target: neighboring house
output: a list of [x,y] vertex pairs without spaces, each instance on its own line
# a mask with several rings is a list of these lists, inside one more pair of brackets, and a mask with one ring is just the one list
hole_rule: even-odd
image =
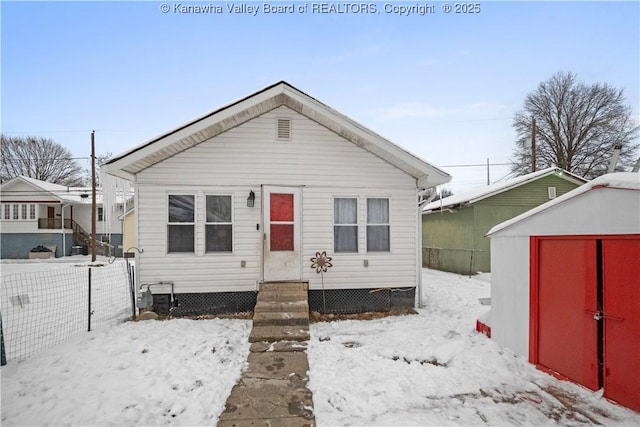
[[490,271],[490,242],[484,235],[493,226],[538,206],[583,184],[585,180],[560,168],[553,167],[451,196],[424,205],[422,218],[423,226],[422,244],[423,248],[423,266],[430,268],[462,274],[473,274]]
[[[58,257],[81,253],[87,253],[90,240],[91,224],[91,189],[59,185],[23,176],[19,176],[0,185],[0,259],[15,259],[28,258],[31,249],[40,246],[55,248],[54,256]],[[117,255],[122,238],[122,226],[115,216],[107,223],[108,215],[102,205],[102,197],[98,194],[97,199],[96,225],[97,247],[101,254]]]
[[135,225],[135,209],[133,206],[133,198],[127,200],[124,206],[124,213],[118,218],[122,221],[123,231],[123,242],[122,246],[125,257],[134,257],[134,251],[137,246],[137,235]]
[[636,173],[616,173],[602,176],[558,198],[490,229],[492,270],[491,309],[489,318],[485,318],[485,326],[489,327],[492,339],[545,370],[570,379],[593,390],[604,388],[604,396],[640,412],[640,175]]
[[[421,191],[450,181],[450,176],[285,82],[280,82],[194,120],[108,161],[102,171],[134,182],[137,230],[136,266],[140,285],[154,293],[154,309],[166,312],[172,290],[179,303],[177,314],[253,310],[259,282],[297,281],[308,282],[311,310],[325,306],[332,311],[358,311],[402,305],[414,306],[415,290],[420,284],[420,257],[418,196]],[[333,266],[321,275],[312,268],[311,259],[324,250],[332,259]]]

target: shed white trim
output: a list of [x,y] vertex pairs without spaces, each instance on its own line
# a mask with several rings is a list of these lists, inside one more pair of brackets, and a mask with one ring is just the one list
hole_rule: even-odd
[[[625,173],[616,173],[603,175],[559,197],[530,210],[520,215],[499,224],[490,229],[486,236],[490,236],[516,224],[543,211],[547,210],[594,189],[606,187],[619,189],[640,191],[640,173],[623,172]],[[636,202],[640,207],[640,197]],[[618,207],[610,207],[613,209],[618,209]]]

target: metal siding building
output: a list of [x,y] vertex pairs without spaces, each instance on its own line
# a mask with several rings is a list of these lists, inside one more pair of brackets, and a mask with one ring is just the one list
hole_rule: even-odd
[[422,222],[423,266],[430,268],[462,274],[474,274],[478,272],[489,272],[491,268],[489,239],[485,238],[486,233],[494,226],[542,204],[550,200],[550,195],[557,197],[579,186],[583,181],[577,177],[557,168],[551,168],[458,195],[453,195],[442,200],[430,203],[423,208]]

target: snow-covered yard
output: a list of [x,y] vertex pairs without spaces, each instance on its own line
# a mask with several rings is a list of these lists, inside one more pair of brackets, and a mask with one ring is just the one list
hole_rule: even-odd
[[[351,320],[312,324],[308,353],[310,366],[310,388],[313,394],[317,426],[392,425],[555,425],[579,424],[640,425],[640,415],[606,401],[600,395],[572,384],[555,380],[473,330],[476,318],[488,308],[478,304],[478,298],[489,296],[488,276],[469,277],[424,270],[426,306],[413,315],[358,321]],[[126,322],[85,334],[20,362],[11,362],[2,368],[2,425],[93,425],[214,425],[233,386],[242,373],[249,347],[250,321],[234,319],[193,320],[178,319],[169,321]]]

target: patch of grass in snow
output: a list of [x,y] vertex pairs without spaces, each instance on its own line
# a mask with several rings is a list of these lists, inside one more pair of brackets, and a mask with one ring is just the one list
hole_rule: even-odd
[[309,314],[309,318],[310,322],[330,322],[338,320],[370,320],[384,318],[392,316],[414,315],[419,313],[413,308],[398,308],[387,311],[374,311],[358,313],[322,313],[315,311],[311,311]]

